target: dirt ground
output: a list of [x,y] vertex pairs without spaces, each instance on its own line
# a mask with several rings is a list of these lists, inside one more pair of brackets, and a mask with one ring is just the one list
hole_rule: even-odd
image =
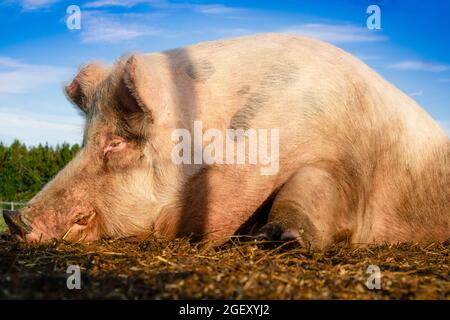
[[[322,253],[315,253],[291,243],[259,243],[241,238],[236,238],[220,248],[201,248],[184,240],[168,241],[150,237],[143,241],[132,239],[99,242],[90,244],[71,244],[56,242],[46,245],[23,245],[12,240],[4,233],[0,238],[0,299],[77,299],[81,298],[114,299],[446,299],[450,299],[450,241],[423,246],[408,244],[373,246],[362,248],[353,248],[344,244],[339,244]],[[81,290],[67,290],[68,265],[78,265],[81,269]],[[365,285],[370,274],[366,272],[369,265],[377,265],[381,271],[381,289],[369,290]]]

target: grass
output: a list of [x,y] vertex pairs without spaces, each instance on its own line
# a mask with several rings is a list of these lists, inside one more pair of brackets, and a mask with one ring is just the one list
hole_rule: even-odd
[[[450,241],[423,246],[412,244],[386,245],[356,248],[341,244],[336,245],[325,252],[313,252],[292,244],[244,242],[236,238],[220,248],[201,248],[182,239],[173,241],[162,240],[151,237],[143,241],[133,239],[104,241],[88,244],[70,244],[59,242],[43,245],[19,244],[2,234],[0,243],[0,299],[22,298],[39,299],[107,298],[118,299],[326,299],[450,299],[450,269],[449,265]],[[67,277],[66,270],[69,265],[79,265],[82,273],[82,290],[68,290],[66,286]],[[367,267],[373,264],[379,266],[382,272],[381,290],[369,290],[365,285],[368,276]]]
[[2,215],[0,211],[0,233],[2,233],[6,231],[7,229],[7,227]]

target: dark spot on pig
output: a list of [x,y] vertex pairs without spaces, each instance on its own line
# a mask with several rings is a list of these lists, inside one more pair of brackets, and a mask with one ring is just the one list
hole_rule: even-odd
[[[251,122],[256,116],[259,111],[266,105],[268,100],[273,96],[278,94],[282,90],[286,89],[298,79],[298,68],[293,62],[285,61],[272,65],[265,73],[261,82],[255,92],[251,93],[243,107],[236,112],[231,119],[229,127],[236,130],[239,129],[248,130],[251,126]],[[246,94],[251,90],[248,86],[247,86],[240,89],[237,93]],[[248,92],[244,91],[248,87]]]
[[249,93],[250,91],[250,86],[248,85],[244,85],[244,87],[243,85],[239,91],[237,91],[238,96],[239,95],[245,95]]
[[230,121],[230,128],[235,130],[239,129],[248,130],[251,124],[251,120],[255,117],[259,109],[261,109],[266,101],[269,99],[268,95],[261,93],[256,92],[250,95],[245,104],[243,108],[239,109],[233,116]]
[[298,68],[293,62],[288,61],[286,62],[279,63],[271,66],[268,72],[266,72],[264,77],[261,83],[261,87],[267,89],[282,89],[290,85],[297,80]]
[[191,63],[186,67],[185,71],[188,76],[192,79],[196,81],[203,82],[207,80],[215,73],[215,69],[213,65],[207,60],[198,60],[200,61],[195,61]]

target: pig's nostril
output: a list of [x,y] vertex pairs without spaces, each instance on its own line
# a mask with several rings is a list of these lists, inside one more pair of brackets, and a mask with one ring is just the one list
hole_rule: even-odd
[[20,235],[30,233],[32,230],[31,226],[27,223],[24,222],[20,213],[16,211],[7,210],[3,210],[3,217],[11,232],[11,234],[16,234]]
[[15,212],[10,210],[3,210],[3,216],[6,223],[12,223],[13,221],[13,216]]
[[3,217],[7,225],[11,232],[11,234],[16,234],[20,233],[20,229],[17,226],[15,222],[14,216],[15,212],[13,211],[7,210],[3,210]]

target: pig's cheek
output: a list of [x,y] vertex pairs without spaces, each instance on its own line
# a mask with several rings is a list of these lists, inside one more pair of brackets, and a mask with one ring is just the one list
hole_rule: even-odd
[[47,240],[60,238],[59,232],[60,230],[56,227],[54,219],[50,218],[46,221],[43,219],[35,219],[32,224],[30,233],[25,235],[24,240],[31,242],[36,242],[47,241]]

